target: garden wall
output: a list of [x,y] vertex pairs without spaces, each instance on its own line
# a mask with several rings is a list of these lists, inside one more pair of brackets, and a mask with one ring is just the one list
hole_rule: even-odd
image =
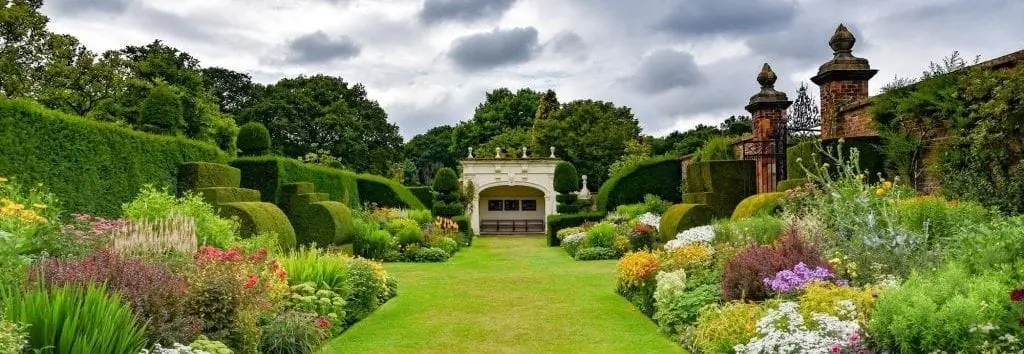
[[42,183],[60,199],[62,206],[72,213],[88,213],[106,217],[120,216],[122,204],[131,201],[145,183],[177,190],[177,169],[181,163],[191,161],[225,162],[229,157],[215,146],[187,139],[143,133],[108,123],[100,122],[47,109],[34,102],[22,100],[0,100],[0,176],[19,179],[33,183]]
[[602,185],[598,192],[597,201],[599,210],[613,210],[620,205],[642,202],[646,194],[652,194],[660,196],[663,200],[675,203],[681,202],[682,164],[679,157],[660,157],[646,160],[634,167],[612,177]]
[[303,163],[297,160],[280,157],[269,156],[247,157],[237,159],[230,162],[231,166],[238,168],[242,171],[241,187],[260,191],[263,201],[281,205],[283,195],[281,190],[282,186],[290,183],[305,182],[312,182],[318,191],[329,195],[329,200],[341,202],[351,206],[361,206],[361,201],[355,173],[348,171]]
[[686,185],[686,192],[683,196],[684,203],[697,204],[705,204],[710,208],[716,217],[726,218],[731,216],[735,208],[741,201],[749,196],[756,194],[756,177],[755,160],[738,160],[736,161],[710,161],[693,163],[687,168]]

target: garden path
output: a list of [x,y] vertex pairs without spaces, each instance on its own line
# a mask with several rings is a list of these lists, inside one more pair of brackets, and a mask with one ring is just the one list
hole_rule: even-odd
[[399,295],[322,348],[321,353],[679,353],[683,350],[657,330],[657,326],[614,291],[616,261],[577,262],[568,257],[560,248],[547,247],[542,237],[484,237],[475,240],[473,247],[462,250],[446,263],[424,264],[387,264],[386,268],[399,280]]

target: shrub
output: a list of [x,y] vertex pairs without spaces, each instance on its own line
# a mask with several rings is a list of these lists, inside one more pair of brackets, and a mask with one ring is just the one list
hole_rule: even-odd
[[731,219],[736,220],[762,215],[769,215],[778,214],[781,210],[781,206],[779,202],[786,194],[782,192],[766,193],[753,195],[745,199],[738,204],[733,212]]
[[634,287],[655,281],[655,276],[661,268],[660,263],[656,254],[649,251],[630,252],[622,257],[618,265],[618,285],[628,287]]
[[239,187],[241,182],[241,172],[239,169],[223,164],[203,162],[187,162],[180,165],[177,176],[178,180],[177,189],[180,193],[187,191],[203,188],[220,187]]
[[356,180],[361,202],[365,204],[373,204],[380,207],[390,207],[414,209],[426,209],[426,206],[417,198],[404,186],[390,179],[381,176],[365,174],[359,174]]
[[656,229],[646,224],[639,223],[630,228],[626,234],[629,242],[629,248],[637,250],[642,249],[653,249],[656,240],[659,239]]
[[417,210],[408,210],[407,212],[409,218],[415,221],[421,225],[428,224],[434,221],[434,217],[429,210]]
[[576,168],[572,163],[563,161],[557,164],[554,173],[554,187],[555,191],[561,194],[569,194],[577,192],[581,189],[580,184],[580,178]]
[[877,289],[871,288],[866,289],[823,283],[812,283],[807,286],[799,299],[800,309],[806,319],[812,316],[814,312],[834,316],[841,316],[844,301],[848,301],[854,305],[855,311],[854,315],[860,327],[866,329],[878,295]]
[[144,131],[161,134],[178,135],[183,134],[186,127],[186,123],[183,116],[183,109],[181,99],[175,91],[173,87],[163,82],[157,82],[150,90],[147,96],[140,104],[138,108],[139,112],[139,123]]
[[267,156],[260,157],[244,157],[231,161],[230,165],[241,170],[242,176],[241,187],[258,190],[263,201],[282,205],[286,202],[282,188],[288,184],[302,182],[313,183],[319,192],[328,194],[330,200],[344,203],[352,208],[360,207],[362,203],[356,174],[350,171],[303,163],[297,160],[279,157]]
[[417,186],[413,187],[407,187],[411,193],[425,205],[430,206],[434,204],[434,192],[431,186]]
[[595,247],[612,248],[614,239],[617,232],[615,225],[608,222],[602,222],[590,228],[586,233],[584,244],[587,247]]
[[154,221],[168,218],[175,215],[183,215],[194,219],[196,223],[196,235],[200,245],[211,245],[217,247],[226,247],[234,242],[237,238],[238,223],[218,216],[213,207],[208,204],[200,197],[194,194],[187,194],[183,197],[176,198],[165,190],[160,190],[152,186],[147,185],[139,193],[137,198],[123,206],[124,217],[128,219]]
[[845,314],[839,317],[822,314],[815,314],[806,320],[799,310],[799,304],[787,301],[779,304],[777,309],[769,309],[763,317],[757,320],[758,335],[746,344],[741,344],[734,347],[736,353],[750,354],[792,352],[804,353],[813,352],[867,352],[861,328]]
[[350,324],[362,319],[374,311],[382,304],[395,295],[395,282],[388,274],[380,263],[358,258],[349,261],[350,268],[349,273],[352,290],[346,298],[347,307],[346,314],[346,323]]
[[577,250],[573,258],[578,261],[605,260],[616,259],[620,255],[614,250],[607,247],[585,247]]
[[63,202],[63,208],[72,213],[88,213],[109,218],[119,216],[122,204],[134,198],[143,185],[150,184],[176,190],[178,165],[187,161],[223,162],[227,156],[214,146],[181,137],[160,136],[134,131],[116,125],[68,115],[42,108],[39,104],[25,100],[3,100],[0,106],[0,152],[0,170],[8,177],[41,182]]
[[615,213],[622,215],[628,219],[632,219],[637,217],[649,211],[648,210],[647,205],[640,203],[634,204],[620,205],[615,208]]
[[284,212],[274,204],[262,202],[238,202],[219,204],[220,214],[238,221],[239,227],[239,234],[244,237],[249,237],[253,235],[273,233],[278,236],[278,242],[281,249],[293,249],[297,243],[295,230]]
[[[786,149],[787,159],[787,180],[791,181],[796,180],[806,180],[807,174],[804,168],[811,167],[819,165],[819,151],[821,143],[818,141],[806,141],[790,147]],[[779,186],[777,190],[786,190]]]
[[20,353],[25,341],[27,341],[27,334],[23,325],[7,321],[4,317],[2,312],[0,312],[0,352],[13,354]]
[[100,250],[81,259],[59,259],[49,258],[36,265],[30,274],[39,281],[51,288],[62,286],[78,286],[83,287],[93,283],[99,284],[111,293],[118,293],[127,301],[135,315],[143,321],[148,322],[147,331],[149,342],[167,344],[192,342],[200,333],[203,324],[198,317],[192,313],[187,299],[188,293],[188,281],[168,268],[156,263],[135,259],[124,258],[108,250]]
[[240,151],[239,156],[252,156],[269,155],[271,146],[271,137],[267,128],[262,123],[256,122],[249,122],[240,126],[237,141],[237,146]]
[[561,246],[566,252],[569,256],[574,258],[584,243],[585,233],[581,232],[568,236],[561,241]]
[[447,217],[452,217],[464,214],[463,207],[461,201],[461,190],[456,172],[450,168],[441,168],[436,173],[433,180],[433,189],[437,194],[433,202],[433,214],[438,216]]
[[353,251],[355,255],[369,259],[378,260],[384,260],[389,250],[391,250],[393,245],[397,248],[397,244],[393,239],[390,233],[385,230],[381,230],[373,226],[371,231],[355,238],[353,245]]
[[601,221],[606,215],[607,213],[600,211],[599,211],[568,215],[549,215],[547,218],[547,233],[548,245],[554,247],[559,246],[560,242],[557,236],[559,230],[570,227],[575,227],[580,226],[589,221]]
[[200,336],[197,340],[193,342],[189,345],[192,349],[204,351],[211,354],[233,354],[233,351],[228,348],[225,344],[219,341],[211,340],[205,336]]
[[715,304],[721,299],[721,288],[716,285],[701,285],[694,288],[677,290],[659,300],[655,295],[655,311],[652,319],[658,324],[662,331],[677,337],[685,333],[686,329],[696,321],[701,309],[706,305]]
[[305,354],[314,352],[330,335],[328,328],[329,324],[315,314],[306,312],[289,310],[279,314],[261,326],[261,333],[260,351],[264,353]]
[[395,237],[399,245],[403,247],[407,247],[411,245],[422,245],[424,242],[424,234],[422,230],[418,227],[404,227],[395,232]]
[[911,276],[901,287],[883,292],[877,300],[869,327],[874,342],[881,348],[901,352],[932,352],[938,350],[949,352],[981,352],[986,349],[998,352],[1003,350],[984,346],[1003,342],[1003,334],[1009,334],[1019,337],[1024,331],[1020,325],[1017,311],[1008,294],[1012,285],[1006,275],[997,273],[970,274],[961,265],[949,264],[932,274],[917,273]]
[[339,294],[332,288],[326,284],[317,286],[317,283],[308,282],[292,286],[292,295],[285,307],[294,311],[306,312],[314,315],[317,323],[332,336],[339,335],[344,328],[344,324],[342,320],[345,316],[345,301],[343,296]]
[[755,303],[731,302],[721,306],[713,306],[705,308],[699,315],[693,329],[686,337],[686,342],[693,352],[712,353],[731,353],[735,344],[746,343],[757,334],[756,322],[766,312],[762,307]]
[[966,228],[985,223],[991,220],[992,214],[989,210],[976,203],[971,202],[947,201],[942,197],[932,196],[928,196],[901,200],[897,202],[900,225],[914,232],[927,235],[928,239],[932,242],[939,240],[954,239],[959,237]]
[[946,241],[947,259],[964,265],[970,271],[974,273],[1011,268],[1020,260],[1020,255],[1024,253],[1024,217],[1014,217],[994,221],[990,223],[978,225],[967,230],[958,237]]
[[444,262],[450,258],[450,253],[440,248],[426,247],[416,247],[409,250],[403,255],[403,259],[408,262]]
[[699,243],[690,243],[681,246],[667,249],[662,260],[662,268],[666,270],[691,269],[698,269],[710,265],[713,260],[714,250],[710,245]]
[[708,224],[711,222],[713,217],[711,209],[704,205],[694,204],[676,204],[669,208],[661,217],[659,228],[661,236],[661,240],[666,241],[673,238],[681,231]]
[[741,160],[737,161],[716,161],[694,162],[687,167],[685,180],[686,186],[683,202],[690,204],[703,204],[710,208],[716,217],[727,218],[731,216],[736,206],[746,198],[756,193],[756,169],[754,160]]
[[698,149],[693,158],[693,162],[714,161],[719,161],[736,160],[735,152],[732,146],[733,142],[737,139],[733,137],[725,136],[715,136],[706,141],[700,149]]
[[769,246],[752,245],[741,251],[726,262],[723,274],[722,285],[724,298],[728,300],[762,300],[768,298],[768,293],[764,282],[765,278],[773,277],[778,272],[792,268],[801,262],[810,267],[820,267],[831,269],[830,265],[825,261],[816,245],[807,242],[791,229],[777,244]]
[[682,201],[682,195],[680,188],[682,184],[682,167],[679,157],[656,157],[643,161],[636,166],[625,170],[619,175],[612,176],[600,187],[597,197],[598,210],[614,210],[620,205],[642,202],[647,194],[657,195],[667,202],[678,203]]
[[307,246],[292,252],[278,261],[287,272],[288,284],[295,287],[310,283],[316,286],[323,286],[343,296],[351,291],[348,273],[349,265],[346,261],[346,257],[342,255]]
[[781,232],[785,226],[783,220],[772,216],[763,215],[731,221],[722,220],[714,225],[714,244],[727,243],[738,245],[744,245],[753,243],[765,245],[773,243]]
[[[27,265],[30,260],[44,251],[63,253],[58,251],[67,243],[58,231],[60,210],[53,194],[47,192],[39,185],[27,188],[20,183],[0,177],[0,266],[14,268]],[[78,241],[74,237],[75,245],[67,245],[70,251],[86,246],[87,240]],[[0,274],[4,278],[12,277],[12,274]]]
[[28,340],[27,348],[33,350],[48,350],[54,353],[109,353],[136,354],[145,346],[147,325],[133,314],[130,305],[117,295],[109,293],[96,284],[84,287],[70,286],[48,289],[37,287],[7,300],[4,305],[5,315],[9,320],[27,325]]

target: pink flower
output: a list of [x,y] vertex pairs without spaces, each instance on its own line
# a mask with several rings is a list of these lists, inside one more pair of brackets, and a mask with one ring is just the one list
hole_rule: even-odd
[[841,354],[842,350],[842,347],[837,343],[836,343],[831,346],[831,353],[836,354]]
[[315,320],[317,327],[322,328],[327,328],[331,325],[329,319],[326,318],[321,316],[322,317],[317,317]]
[[258,277],[254,275],[250,275],[246,282],[244,286],[247,289],[254,287],[258,282],[259,281]]
[[1015,289],[1011,291],[1010,296],[1012,301],[1017,302],[1024,301],[1024,288],[1018,288],[1020,289]]

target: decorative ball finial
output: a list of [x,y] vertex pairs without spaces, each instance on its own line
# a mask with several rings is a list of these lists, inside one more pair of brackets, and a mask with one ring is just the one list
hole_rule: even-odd
[[500,147],[496,147],[495,150],[495,158],[500,159],[501,157],[501,149]]
[[522,154],[522,158],[524,159],[528,158],[527,151],[527,146],[526,148],[525,146],[521,148]]
[[550,158],[556,158],[555,153],[555,147],[551,146],[553,147],[550,147]]
[[757,81],[761,86],[761,88],[773,88],[777,80],[777,76],[771,68],[768,63],[764,63],[763,67],[757,77]]
[[829,41],[830,47],[834,50],[835,54],[847,54],[851,53],[856,40],[853,34],[847,28],[844,24],[840,24],[837,28],[834,34]]
[[469,147],[468,150],[468,157],[469,159],[473,159],[474,157],[473,152],[474,148],[473,147]]

